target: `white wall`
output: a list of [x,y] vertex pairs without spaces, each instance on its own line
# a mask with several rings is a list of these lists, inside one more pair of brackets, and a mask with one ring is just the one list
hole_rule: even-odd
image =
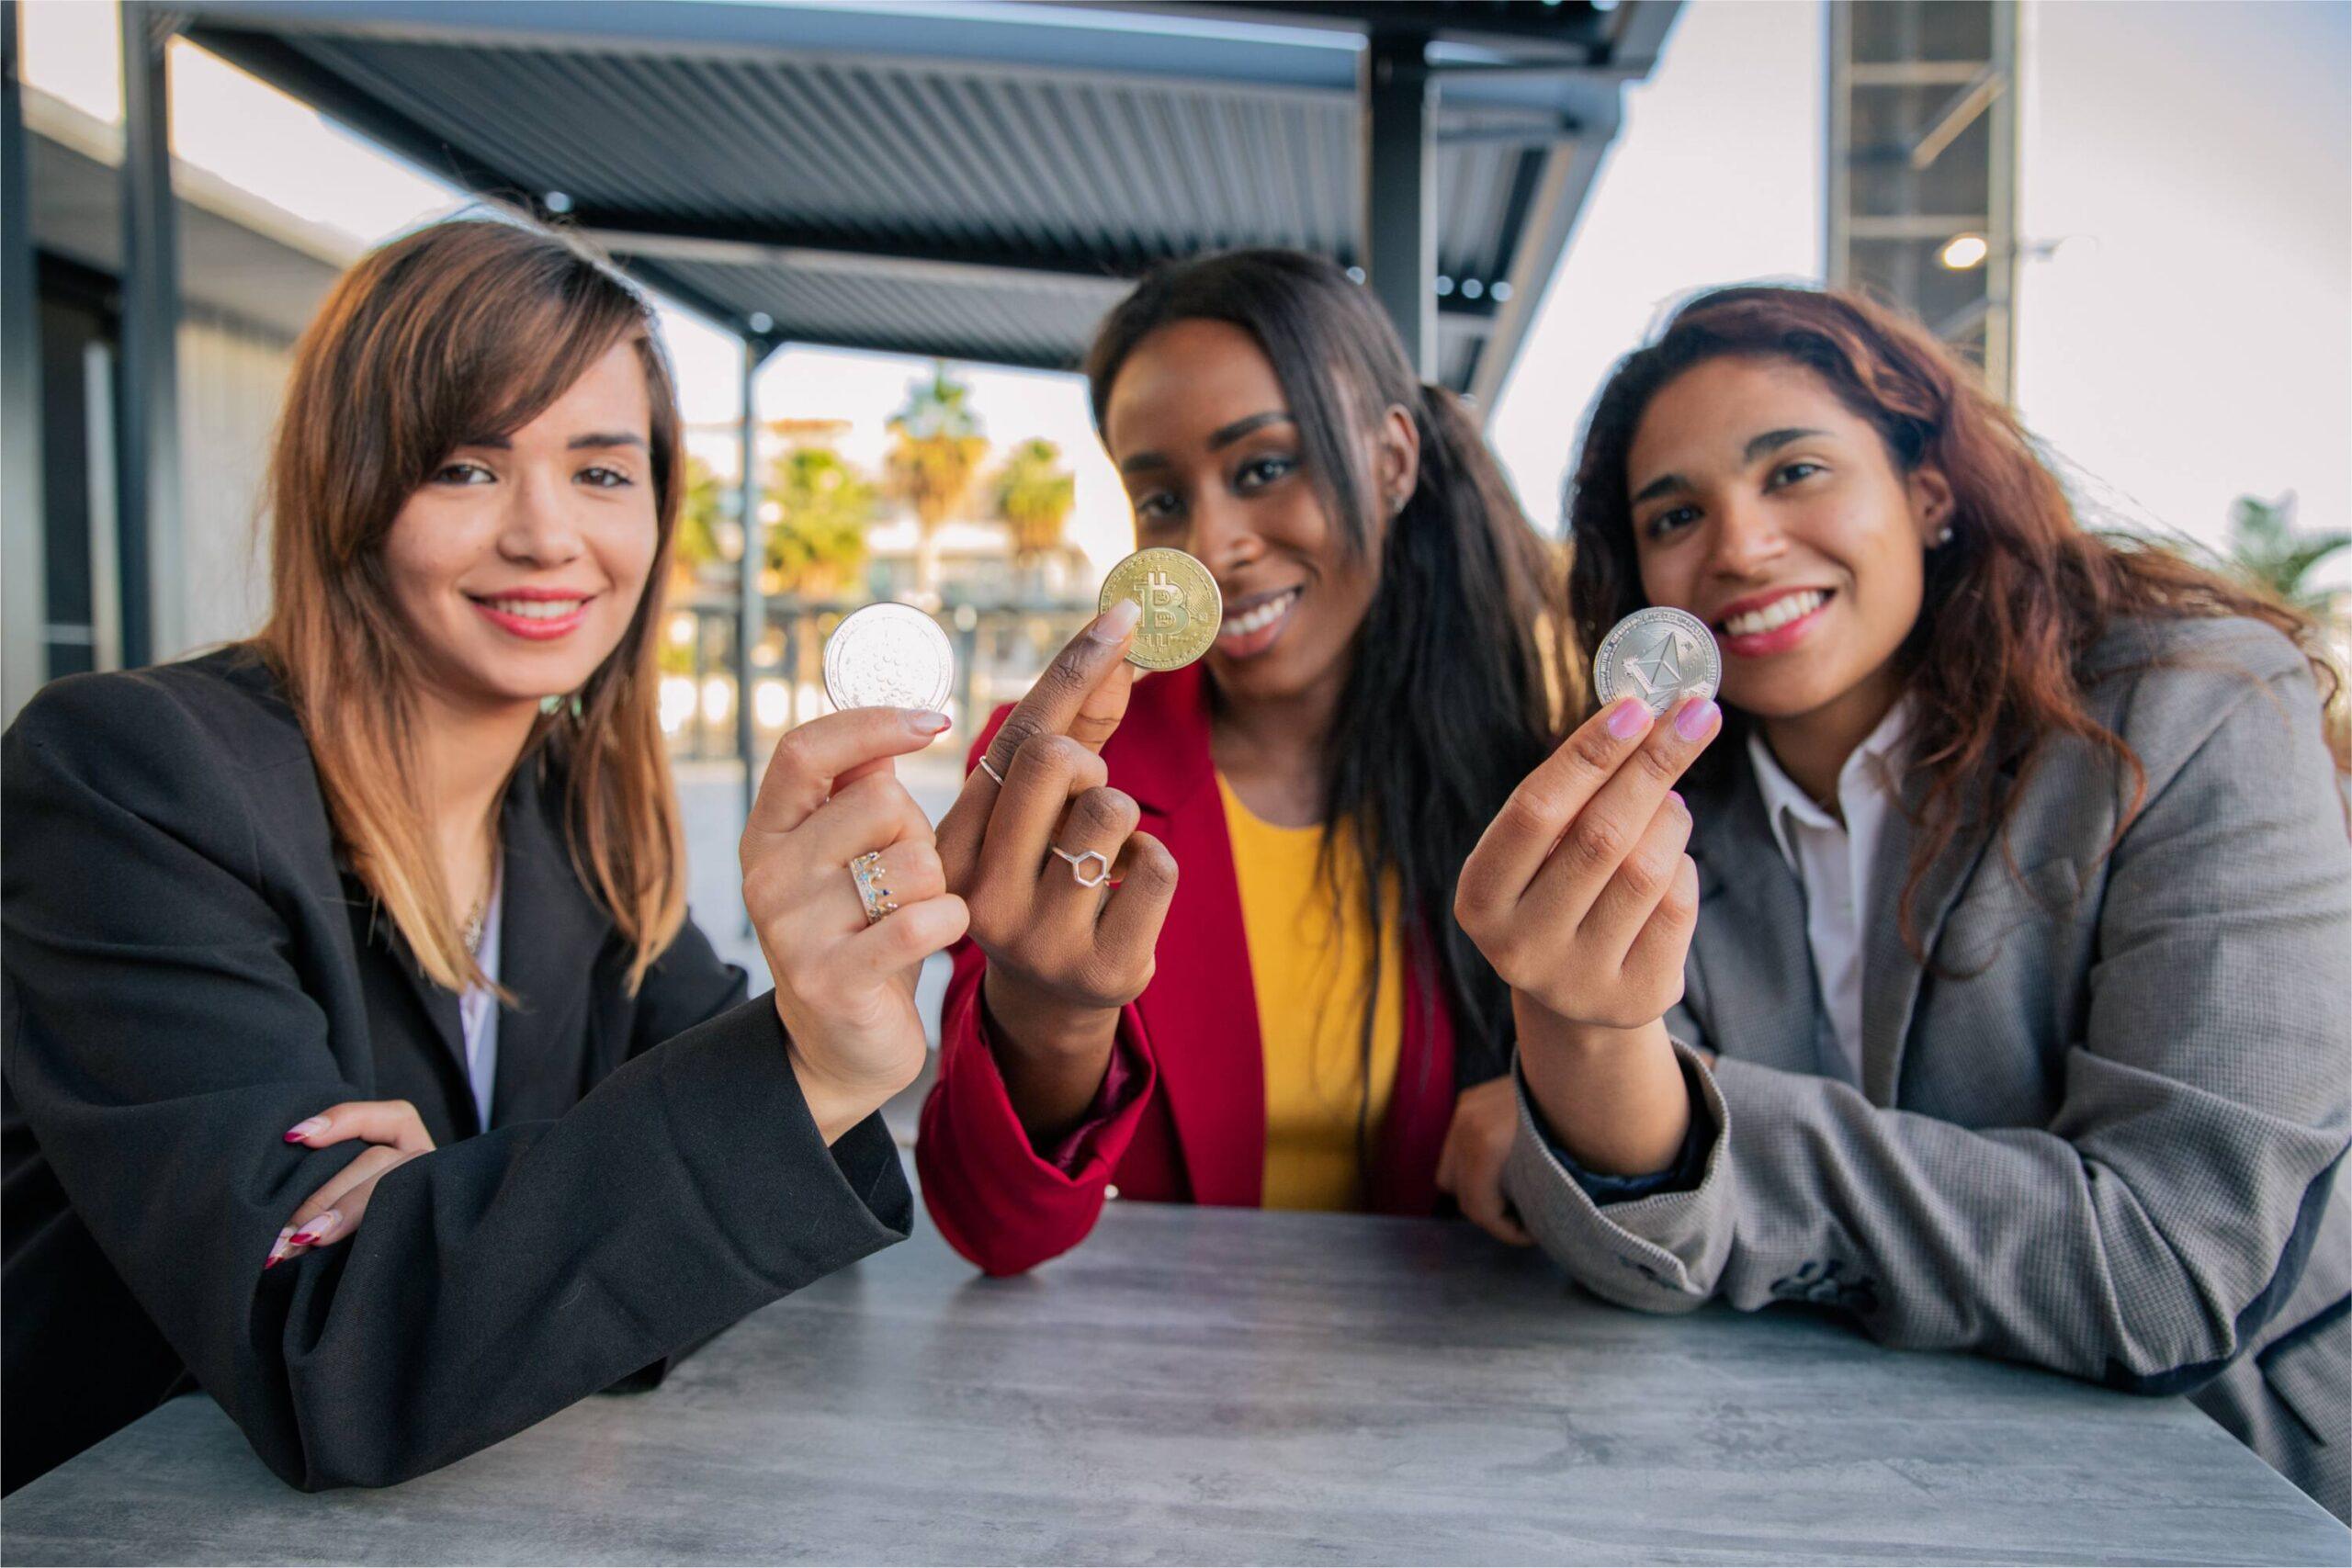
[[173,581],[156,582],[158,660],[251,635],[268,609],[266,535],[259,524],[261,490],[272,434],[290,363],[290,346],[276,336],[190,305],[178,334],[180,434],[184,479],[178,570]]
[[2065,242],[2053,256],[2021,260],[2018,306],[2018,399],[2026,421],[2086,477],[2083,489],[2134,522],[2154,521],[2218,543],[2233,496],[2298,491],[2305,526],[2352,526],[2352,6],[2330,4],[2029,0],[2021,17],[2019,234],[2027,243]]

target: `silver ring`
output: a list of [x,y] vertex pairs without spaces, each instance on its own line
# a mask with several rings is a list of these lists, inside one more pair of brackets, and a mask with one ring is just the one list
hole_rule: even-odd
[[[1080,886],[1090,889],[1101,887],[1110,877],[1110,862],[1101,852],[1093,850],[1074,853],[1057,846],[1048,845],[1050,852],[1071,864],[1073,877]],[[1091,876],[1088,875],[1087,863],[1091,860],[1097,868]]]
[[1001,788],[1005,785],[1005,778],[990,762],[984,753],[978,760],[978,770],[985,773]]
[[847,868],[857,889],[868,927],[876,924],[898,909],[899,906],[888,887],[880,883],[882,852],[875,851],[858,856],[850,863]]

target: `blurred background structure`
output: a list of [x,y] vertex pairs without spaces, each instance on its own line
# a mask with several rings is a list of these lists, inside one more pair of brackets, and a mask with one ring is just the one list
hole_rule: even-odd
[[1949,0],[1934,5],[1837,6],[1828,12],[1826,273],[1832,281],[1868,287],[1905,303],[1983,367],[1987,384],[2005,398],[2011,392],[2012,321],[2017,254],[2015,241],[2017,6],[1996,0]]
[[2343,622],[2352,499],[2352,6],[2110,0],[1599,0],[1204,5],[484,0],[0,0],[5,500],[0,513],[0,666],[7,714],[50,677],[167,659],[250,631],[264,613],[258,479],[291,343],[336,272],[367,246],[432,217],[483,209],[570,225],[615,255],[652,291],[678,370],[695,465],[663,649],[663,709],[694,826],[697,911],[722,939],[741,921],[729,873],[741,795],[778,733],[822,709],[818,654],[838,615],[879,596],[933,609],[959,650],[958,726],[917,776],[943,804],[973,728],[1083,619],[1130,524],[1071,369],[1100,314],[1154,262],[1238,243],[1304,246],[1354,267],[1390,311],[1428,376],[1470,396],[1538,525],[1551,529],[1583,409],[1610,365],[1690,289],[1755,276],[1867,285],[1917,310],[2019,406],[2095,518],[2212,553]]

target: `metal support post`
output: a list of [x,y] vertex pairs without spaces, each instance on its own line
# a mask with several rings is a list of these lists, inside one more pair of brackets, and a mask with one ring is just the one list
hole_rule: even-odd
[[742,543],[739,571],[738,621],[734,652],[736,746],[743,764],[743,799],[746,823],[760,784],[753,681],[754,654],[764,628],[765,610],[760,577],[765,553],[763,530],[761,518],[756,379],[760,369],[775,350],[775,343],[757,336],[743,339],[741,375],[740,477],[738,512]]
[[11,721],[47,677],[47,603],[44,550],[40,348],[27,143],[19,83],[18,7],[15,0],[0,0],[0,439],[6,439],[0,459],[0,727]]
[[169,11],[146,0],[122,0],[119,10],[124,112],[122,321],[123,382],[119,554],[124,664],[134,667],[180,653],[181,461],[177,403],[176,336],[180,320],[180,275],[171,164],[168,45],[176,26]]
[[1435,82],[1426,59],[1427,40],[1419,35],[1375,36],[1364,54],[1361,94],[1364,181],[1363,256],[1369,284],[1396,326],[1409,357],[1424,381],[1437,377],[1439,344],[1434,283],[1437,267],[1434,175]]

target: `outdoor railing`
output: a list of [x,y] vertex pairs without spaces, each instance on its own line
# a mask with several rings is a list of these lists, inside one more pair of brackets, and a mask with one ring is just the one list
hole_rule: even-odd
[[[960,602],[951,596],[933,615],[956,649],[956,674],[950,709],[958,734],[969,737],[998,704],[1017,700],[1060,647],[1096,612],[1091,601]],[[739,608],[731,600],[698,594],[673,601],[662,631],[661,720],[674,759],[681,761],[736,760],[734,639]],[[822,682],[824,641],[842,618],[870,601],[811,601],[779,597],[765,604],[765,631],[754,649],[751,687],[755,736],[762,751],[786,730],[831,709]]]

